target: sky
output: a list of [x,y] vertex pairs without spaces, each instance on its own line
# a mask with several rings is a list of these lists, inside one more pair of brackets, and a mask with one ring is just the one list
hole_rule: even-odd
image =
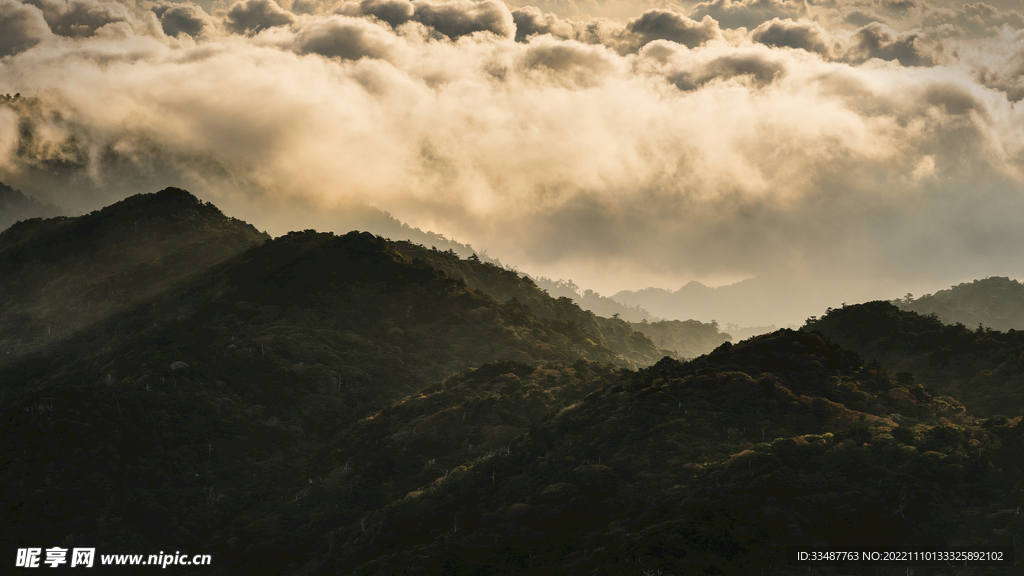
[[792,300],[853,301],[930,292],[987,275],[1022,277],[1024,225],[1024,6],[1020,0],[967,4],[951,0],[745,0],[679,1],[517,0],[208,1],[0,0],[0,94],[21,94],[21,103],[0,103],[0,181],[76,212],[92,210],[135,193],[179,186],[276,235],[292,229],[349,227],[357,205],[369,204],[407,223],[468,244],[534,275],[569,279],[605,294],[651,286],[674,290],[692,280],[715,286],[752,278],[784,278]]

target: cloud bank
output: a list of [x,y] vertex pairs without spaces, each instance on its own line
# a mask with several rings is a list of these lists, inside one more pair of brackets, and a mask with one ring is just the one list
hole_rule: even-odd
[[674,289],[693,279],[714,283],[781,273],[797,275],[818,287],[888,298],[987,275],[1020,276],[1024,205],[1024,21],[1012,6],[911,1],[810,3],[793,0],[718,0],[689,5],[638,5],[631,16],[614,17],[625,5],[584,5],[594,17],[574,17],[571,10],[505,4],[497,0],[378,0],[280,5],[272,0],[241,0],[220,8],[178,2],[141,3],[92,0],[0,0],[0,94],[22,94],[0,102],[0,180],[78,211],[166,185],[181,185],[278,234],[315,216],[321,228],[356,204],[371,204],[411,224],[467,242],[526,270],[611,292],[654,285]]

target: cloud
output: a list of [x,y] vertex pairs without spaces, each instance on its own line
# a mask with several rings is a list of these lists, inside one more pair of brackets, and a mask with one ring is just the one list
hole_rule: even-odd
[[312,14],[317,11],[319,5],[316,0],[293,0],[289,9],[292,12],[296,14]]
[[457,0],[445,2],[394,0],[363,0],[357,3],[351,1],[338,9],[337,13],[352,16],[370,16],[396,27],[410,21],[418,22],[449,38],[453,39],[479,32],[490,32],[498,36],[510,38],[515,35],[516,26],[511,13],[505,4],[497,0]]
[[866,60],[872,58],[877,58],[885,60],[895,60],[906,66],[928,66],[933,65],[934,61],[924,48],[924,38],[920,32],[914,31],[900,33],[894,30],[887,25],[875,22],[867,25],[854,32],[852,41],[847,57],[853,60]]
[[338,13],[353,16],[367,15],[375,17],[384,22],[396,27],[412,19],[415,13],[415,8],[409,0],[363,0],[357,3],[348,3],[338,9]]
[[751,38],[755,41],[769,46],[795,48],[817,53],[827,57],[835,51],[835,43],[825,29],[815,22],[804,20],[797,21],[774,19],[763,23],[752,31]]
[[576,30],[572,23],[561,19],[552,13],[545,13],[535,7],[525,7],[512,10],[512,14],[516,29],[515,41],[524,43],[530,36],[549,34],[557,38],[568,39],[575,39],[578,35]]
[[1024,211],[1024,114],[1014,102],[1024,97],[1024,33],[1002,28],[975,39],[912,22],[932,6],[906,6],[907,18],[853,27],[843,21],[853,5],[813,6],[815,20],[773,15],[743,32],[723,30],[709,14],[698,20],[665,8],[640,11],[627,18],[568,19],[533,8],[509,9],[497,2],[416,2],[369,0],[297,16],[268,1],[239,2],[211,14],[185,3],[106,10],[124,19],[104,25],[101,17],[67,28],[60,7],[51,5],[53,23],[72,36],[53,37],[39,8],[0,0],[11,34],[0,35],[0,94],[20,92],[25,102],[0,101],[0,180],[72,209],[89,210],[129,194],[180,185],[277,234],[291,227],[329,226],[357,203],[371,204],[417,226],[470,243],[533,274],[568,278],[605,292],[654,284],[675,289],[692,278],[710,283],[776,273],[804,273],[837,290],[856,281],[873,288],[900,284],[893,295],[986,275],[1004,275],[1021,264],[1019,215]]
[[22,4],[14,0],[0,0],[0,57],[17,54],[33,47],[52,34],[41,12],[37,7]]
[[854,10],[847,13],[844,18],[844,22],[857,26],[862,26],[878,22],[883,23],[885,22],[885,18],[870,11],[860,10]]
[[992,37],[998,35],[1003,28],[1018,30],[1024,28],[1024,16],[1014,10],[1004,11],[982,2],[972,4],[964,4],[956,10],[942,7],[931,7],[926,14],[924,20],[925,26],[937,27],[945,25],[951,25],[959,35],[972,38]]
[[512,38],[515,34],[515,24],[511,13],[504,3],[497,0],[459,0],[442,3],[425,1],[415,2],[415,20],[451,38],[456,38],[478,32],[490,32],[500,37]]
[[386,58],[396,49],[397,42],[393,36],[374,24],[360,19],[341,16],[331,16],[326,18],[311,21],[300,27],[295,36],[293,47],[300,54],[316,53],[324,56],[355,60],[363,57]]
[[192,4],[182,3],[166,3],[153,7],[152,11],[160,20],[162,30],[167,36],[175,37],[182,33],[197,39],[204,29],[209,29],[215,26],[214,20],[200,7]]
[[240,0],[231,5],[228,11],[225,24],[230,31],[240,34],[257,33],[262,30],[279,26],[284,26],[294,22],[295,18],[291,13],[283,9],[273,0]]
[[920,4],[914,0],[883,0],[880,3],[886,10],[897,14],[904,15],[912,9],[918,8]]
[[737,28],[741,27],[752,28],[775,18],[788,19],[808,18],[810,14],[810,7],[805,0],[713,0],[697,4],[689,14],[694,19],[709,16],[714,19],[725,28]]
[[1024,31],[1003,33],[999,36],[970,44],[960,48],[957,66],[969,74],[978,84],[1001,93],[1011,102],[1019,102],[1024,99]]
[[702,20],[697,21],[678,13],[666,10],[648,10],[638,17],[627,21],[625,28],[633,37],[632,46],[635,50],[655,40],[667,40],[693,48],[701,45],[711,40],[721,39],[722,35],[717,22],[707,15]]
[[54,34],[71,38],[92,36],[105,27],[117,28],[119,23],[126,27],[125,32],[129,34],[136,30],[143,33],[156,33],[156,24],[151,14],[134,14],[127,5],[112,1],[92,0],[70,0],[66,2],[57,0],[26,0],[25,3],[38,7],[42,12],[47,23]]
[[593,46],[571,41],[560,41],[550,38],[539,38],[531,42],[522,55],[522,64],[527,70],[538,71],[557,84],[572,87],[598,86],[602,80],[614,73],[619,66],[618,59],[603,46]]
[[680,90],[689,91],[696,90],[711,82],[729,82],[753,89],[763,89],[784,77],[790,63],[777,52],[763,47],[748,47],[743,50],[713,51],[698,53],[664,41],[655,41],[641,50],[638,68],[655,77],[663,78]]

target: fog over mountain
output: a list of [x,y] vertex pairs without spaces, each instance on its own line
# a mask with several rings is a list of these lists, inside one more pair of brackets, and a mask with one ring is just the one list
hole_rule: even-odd
[[81,213],[135,193],[179,185],[274,234],[301,228],[353,228],[368,204],[416,227],[467,243],[533,274],[571,280],[605,294],[652,287],[675,291],[691,280],[714,286],[754,278],[776,287],[789,301],[765,295],[764,306],[780,311],[779,325],[822,312],[820,304],[923,293],[984,276],[1019,276],[1024,207],[1024,21],[1019,2],[722,0],[703,2],[545,2],[365,0],[354,2],[248,0],[193,3],[83,0],[0,0],[0,94],[11,94],[0,102],[0,181],[50,203]]

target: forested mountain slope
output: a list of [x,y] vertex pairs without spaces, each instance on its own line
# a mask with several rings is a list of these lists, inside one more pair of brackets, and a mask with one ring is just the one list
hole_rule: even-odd
[[[270,240],[183,191],[167,190],[158,194],[135,197],[88,216],[23,222],[4,233],[0,262],[6,294],[4,344],[9,352],[0,368],[2,428],[4,542],[98,542],[127,551],[177,546],[198,551],[214,544],[226,518],[253,518],[268,523],[278,513],[269,504],[301,501],[312,478],[326,477],[339,433],[365,416],[473,366],[500,360],[547,372],[538,379],[562,391],[548,399],[528,384],[482,398],[512,398],[513,409],[507,418],[474,423],[478,450],[529,426],[531,420],[581,397],[592,372],[616,375],[618,368],[598,364],[567,368],[576,361],[621,362],[622,358],[573,318],[593,318],[570,303],[561,303],[570,320],[540,317],[519,301],[500,302],[420,262],[411,262],[382,238],[355,232],[342,236],[305,231]],[[384,505],[394,490],[376,479],[353,497],[359,506]],[[51,332],[42,322],[62,318]],[[388,467],[367,474],[387,475]]]
[[[31,353],[49,355],[64,347],[63,342],[98,322],[107,322],[137,306],[164,302],[160,295],[176,289],[245,250],[263,243],[268,237],[242,221],[225,216],[214,205],[202,202],[183,190],[169,188],[155,194],[137,195],[85,216],[22,220],[0,234],[0,321],[0,367]],[[109,327],[118,335],[123,328],[115,323]]]
[[[322,549],[328,556],[321,573],[387,574],[418,573],[437,574],[580,574],[605,573],[722,574],[797,573],[786,561],[786,545],[1009,545],[1024,527],[1014,512],[1000,514],[1020,498],[1021,421],[973,419],[954,399],[932,397],[919,388],[899,383],[880,370],[864,368],[858,356],[811,334],[782,331],[731,346],[684,365],[670,360],[604,385],[580,402],[545,419],[504,448],[475,459],[368,516],[365,525],[333,531]],[[820,574],[877,574],[873,567],[814,570]],[[1003,574],[1006,568],[978,569],[977,574]]]
[[959,323],[972,327],[980,325],[997,330],[1024,329],[1024,284],[1005,277],[990,277],[968,283],[962,283],[956,286],[914,299],[911,294],[904,298],[892,302],[902,309],[925,315],[934,314],[943,322],[949,324]]
[[[503,268],[354,231],[341,236],[308,230],[270,239],[180,190],[129,199],[86,217],[25,222],[0,235],[6,326],[3,345],[14,352],[0,368],[0,539],[12,550],[28,547],[95,547],[98,554],[151,554],[171,550],[212,555],[213,565],[181,574],[608,574],[790,573],[785,546],[862,544],[1007,545],[1024,536],[1019,515],[1006,513],[1020,504],[1024,429],[1019,418],[979,419],[958,402],[873,364],[819,334],[785,330],[729,345],[686,363],[667,358],[640,370],[631,369],[658,349],[621,319],[598,319],[564,298],[554,300],[522,277]],[[56,340],[40,328],[55,310],[73,315]],[[852,335],[890,333],[870,322]],[[820,574],[859,574],[843,568]]]
[[554,298],[527,276],[473,256],[462,260],[452,251],[429,250],[421,246],[406,242],[396,242],[393,247],[411,259],[422,261],[450,277],[462,280],[470,287],[480,291],[502,302],[514,301],[527,306],[531,312],[541,318],[562,323],[585,330],[598,342],[614,350],[621,357],[620,364],[630,368],[649,366],[667,355],[672,355],[674,350],[656,346],[648,336],[618,317],[604,318],[581,308],[570,298],[565,296]]
[[946,325],[933,315],[924,316],[915,312],[904,311],[887,302],[877,301],[828,310],[823,317],[810,319],[803,329],[807,331],[817,331],[867,358],[881,363],[892,373],[907,381],[916,381],[937,393],[950,395],[960,399],[974,414],[983,415],[1024,416],[1024,332],[1016,330],[1001,332],[984,327],[968,328],[961,324]]

